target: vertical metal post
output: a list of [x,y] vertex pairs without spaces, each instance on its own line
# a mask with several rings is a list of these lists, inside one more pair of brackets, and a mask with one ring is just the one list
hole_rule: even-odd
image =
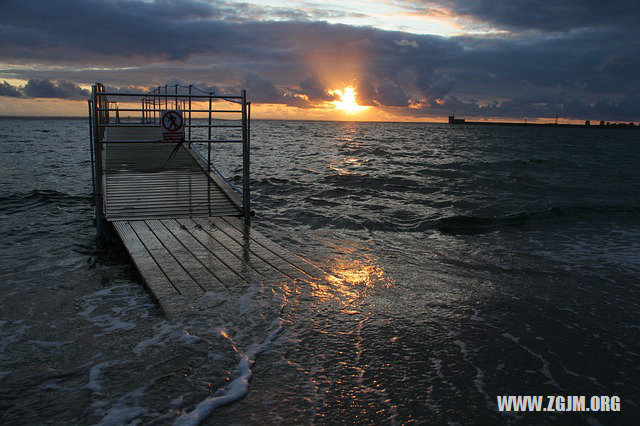
[[208,116],[208,166],[207,170],[211,169],[211,151],[212,123],[212,99],[211,95],[214,93],[210,93],[209,99]]
[[179,109],[178,100],[178,84],[176,84],[175,87],[175,109],[177,110]]
[[154,95],[152,98],[153,117],[153,122],[155,125],[156,121],[156,111],[155,96],[155,88],[153,92],[152,92]]
[[98,103],[98,92],[101,86],[97,83],[92,86],[92,100],[93,132],[95,171],[96,187],[94,199],[95,207],[95,220],[97,236],[101,239],[104,235],[104,221],[103,192],[103,175],[102,145],[101,138],[102,140],[101,130],[99,126],[103,113],[99,114],[97,108],[104,108],[102,99]]
[[145,120],[144,103],[144,99],[141,99],[141,108],[142,110],[141,123],[145,124]]
[[246,90],[242,90],[242,129],[243,151],[243,209],[244,221],[247,226],[250,226],[251,222],[250,197],[250,146],[249,133],[248,114],[246,96]]
[[166,96],[168,93],[168,85],[165,85],[165,108],[166,110],[170,109],[168,107],[168,96]]
[[95,167],[94,148],[93,143],[94,145],[93,134],[93,125],[92,104],[92,100],[88,100],[89,127],[89,140],[91,168],[92,186],[92,191],[94,202],[94,207],[96,204],[96,188]]
[[191,122],[192,114],[191,110],[192,108],[192,97],[191,99],[192,93],[192,85],[189,85],[189,116],[188,120],[189,126],[188,130],[189,148],[191,144],[191,128],[192,120]]
[[[100,98],[102,103],[102,107],[100,108],[105,108],[106,110],[103,114],[102,120],[105,124],[109,124],[110,122],[110,116],[109,103],[106,97],[107,96],[101,95]],[[99,84],[99,90],[100,94],[105,92],[105,88],[104,84],[100,83]],[[101,129],[101,138],[103,138],[106,130],[105,128]]]

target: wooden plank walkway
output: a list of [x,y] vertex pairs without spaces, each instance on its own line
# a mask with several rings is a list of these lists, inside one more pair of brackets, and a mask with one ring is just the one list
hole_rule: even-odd
[[116,220],[113,225],[145,283],[165,312],[172,317],[198,311],[197,300],[208,291],[221,292],[233,292],[253,284],[275,284],[297,280],[313,281],[323,279],[327,274],[305,260],[289,252],[253,229],[244,225],[241,220],[231,217],[209,217],[185,219]]

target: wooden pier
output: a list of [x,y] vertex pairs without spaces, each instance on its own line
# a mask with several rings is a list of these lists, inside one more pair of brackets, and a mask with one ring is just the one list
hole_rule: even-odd
[[245,224],[236,217],[218,217],[181,218],[179,219],[116,220],[113,225],[145,283],[165,312],[171,316],[197,313],[208,308],[207,299],[199,299],[207,292],[234,292],[253,284],[282,284],[297,280],[310,281],[324,278],[324,273],[313,265],[294,255]]
[[[179,94],[177,85],[174,94],[169,94],[166,86],[145,94],[107,94],[102,85],[95,84],[90,105],[92,166],[98,235],[103,238],[107,229],[112,228],[125,247],[144,282],[165,312],[171,316],[197,313],[208,308],[206,293],[225,291],[233,292],[252,284],[281,283],[293,280],[314,280],[323,278],[324,273],[308,262],[294,255],[251,228],[250,224],[249,181],[249,108],[244,91],[239,97],[216,97],[236,102],[242,108],[237,110],[215,110],[212,105],[214,96],[193,96],[191,85],[188,94]],[[238,191],[214,170],[211,160],[211,145],[217,143],[242,143],[243,167],[243,189]],[[171,98],[175,110],[180,106],[180,117],[188,131],[183,133],[181,140],[165,140],[167,133],[161,126],[162,111],[168,109]],[[115,123],[109,116],[114,111],[110,97],[138,97],[142,107],[118,108]],[[220,127],[241,129],[239,140],[216,140],[212,138],[213,130]],[[217,124],[213,117],[214,112],[241,114],[240,125]],[[139,121],[125,124],[119,122],[120,111],[140,112]],[[207,139],[199,140],[191,137],[191,129],[206,127]],[[196,124],[191,112],[207,112],[207,125]],[[194,147],[197,142],[208,144],[207,158]],[[203,100],[209,104],[207,109],[192,104]]]

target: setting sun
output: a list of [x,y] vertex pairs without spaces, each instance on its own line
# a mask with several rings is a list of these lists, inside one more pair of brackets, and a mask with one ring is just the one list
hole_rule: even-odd
[[369,108],[368,106],[363,106],[358,104],[355,97],[356,93],[355,89],[351,85],[342,90],[338,90],[340,89],[330,91],[329,93],[339,95],[340,99],[332,102],[335,106],[335,108],[342,110],[350,114],[355,114],[359,112],[363,111]]

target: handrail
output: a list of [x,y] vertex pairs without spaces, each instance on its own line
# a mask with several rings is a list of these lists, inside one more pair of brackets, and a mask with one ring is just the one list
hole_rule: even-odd
[[[158,127],[161,125],[154,123],[124,123],[101,124],[97,125],[101,128],[113,128],[136,127]],[[186,128],[192,127],[190,128],[242,128],[242,125],[222,125],[224,124],[216,125],[215,124],[209,125],[190,125],[186,124],[182,126]]]
[[[209,162],[209,167],[213,170],[235,191],[242,197],[242,191],[241,191],[226,178],[222,175],[222,173],[212,164],[214,163]],[[192,146],[192,148],[202,159],[202,160],[206,162],[207,160],[203,154],[194,146]]]
[[[89,104],[90,109],[92,153],[95,180],[96,208],[96,219],[98,233],[101,237],[104,205],[102,198],[104,194],[104,184],[102,165],[103,151],[108,144],[142,143],[152,143],[163,142],[162,139],[118,139],[116,134],[112,140],[105,139],[106,128],[160,128],[162,111],[172,108],[182,110],[185,131],[182,141],[187,143],[208,165],[208,169],[213,170],[231,188],[241,195],[244,220],[250,226],[250,103],[246,98],[246,91],[242,90],[240,95],[226,95],[204,90],[191,85],[187,86],[177,85],[165,85],[163,93],[160,86],[145,93],[127,93],[107,92],[103,84],[97,83],[92,87],[92,98]],[[211,161],[211,144],[228,144],[242,144],[242,191],[223,176]],[[231,109],[223,107],[214,108],[213,100],[222,100],[239,104],[241,109]],[[220,121],[213,122],[213,114],[225,114],[226,119],[237,121],[228,124]],[[193,113],[204,113],[207,125],[200,121],[192,122]],[[207,157],[195,147],[192,143],[207,143]],[[133,113],[135,122],[125,122],[122,113]],[[213,134],[213,129],[228,129],[227,132]],[[178,88],[188,88],[188,94],[179,92]],[[195,131],[192,137],[192,129],[207,129],[203,135],[203,131]],[[110,120],[110,114],[115,111],[115,120]],[[235,139],[238,129],[242,137]],[[227,114],[240,114],[240,117],[226,115]],[[117,98],[117,101],[109,100],[108,97]],[[174,93],[169,93],[169,87],[173,88]],[[209,107],[202,107],[206,101]],[[194,90],[202,94],[193,94]],[[223,139],[215,139],[216,135]]]
[[[147,110],[140,108],[119,108],[118,110],[122,112],[141,112]],[[215,109],[210,112],[217,113],[242,113],[242,110],[217,110]],[[182,109],[181,112],[203,112],[207,113],[210,111],[207,109]],[[104,111],[115,111],[117,108],[97,108],[97,111],[103,112]]]
[[148,97],[171,98],[190,98],[206,99],[210,98],[227,100],[228,99],[237,99],[241,100],[243,96],[221,95],[204,95],[172,94],[146,93],[139,94],[133,93],[102,92],[101,91],[100,95],[108,96],[127,97],[138,97],[143,96]]
[[[175,144],[175,141],[170,141],[166,142],[161,139],[129,139],[123,140],[111,139],[107,139],[100,142],[104,144],[125,143],[162,143]],[[235,140],[231,139],[227,140],[223,139],[222,140],[214,139],[206,140],[208,139],[194,139],[187,142],[192,143],[210,143],[214,144],[219,143],[243,143],[243,140]]]

